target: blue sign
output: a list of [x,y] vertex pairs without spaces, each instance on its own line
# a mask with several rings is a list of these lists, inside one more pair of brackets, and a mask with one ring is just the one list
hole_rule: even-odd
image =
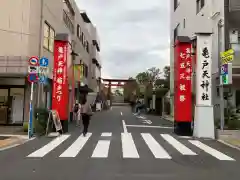
[[39,65],[42,67],[47,67],[49,63],[49,60],[47,58],[43,57],[39,60]]
[[227,75],[228,73],[228,64],[225,64],[221,66],[221,75]]
[[48,79],[44,76],[40,76],[39,78],[39,82],[43,84],[46,84],[47,80]]

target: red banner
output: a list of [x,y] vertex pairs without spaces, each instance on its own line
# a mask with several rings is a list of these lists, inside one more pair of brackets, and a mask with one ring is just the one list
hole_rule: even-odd
[[191,43],[183,43],[179,42],[176,44],[175,51],[175,93],[174,102],[175,100],[174,107],[174,117],[175,121],[180,122],[191,122],[192,120],[192,85],[191,81],[192,67],[191,47]]
[[68,120],[68,102],[69,98],[67,68],[68,46],[68,42],[62,41],[56,41],[55,39],[54,46],[54,61],[53,80],[53,84],[52,103],[52,109],[57,111],[59,114],[61,120]]

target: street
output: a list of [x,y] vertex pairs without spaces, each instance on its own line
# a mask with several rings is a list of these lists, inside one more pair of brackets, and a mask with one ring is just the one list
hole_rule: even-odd
[[70,124],[69,133],[58,137],[45,137],[37,138],[20,146],[0,152],[0,172],[2,180],[38,180],[47,179],[65,180],[69,179],[74,180],[111,180],[115,179],[120,180],[192,180],[212,179],[225,180],[230,178],[232,180],[238,180],[240,176],[239,168],[240,166],[240,152],[216,141],[205,139],[195,139],[191,137],[181,137],[173,134],[172,123],[157,116],[144,115],[137,117],[132,114],[129,107],[123,106],[114,106],[111,110],[98,112],[93,116],[90,125],[89,132],[86,137],[82,137],[80,128]]

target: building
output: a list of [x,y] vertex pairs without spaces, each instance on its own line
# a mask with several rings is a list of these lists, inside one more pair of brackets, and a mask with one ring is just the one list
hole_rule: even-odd
[[[230,100],[233,106],[239,106],[240,102],[240,88],[239,84],[240,62],[240,40],[239,31],[240,26],[239,22],[240,12],[240,0],[171,0],[171,8],[170,12],[171,20],[171,41],[170,48],[171,70],[171,86],[170,90],[171,102],[171,109],[172,115],[174,115],[173,111],[174,101],[174,43],[177,36],[187,36],[194,40],[195,36],[195,33],[207,33],[211,32],[213,37],[212,48],[212,82],[213,86],[212,87],[213,103],[215,107],[215,118],[219,118],[220,112],[219,114],[220,95],[219,86],[220,80],[219,76],[220,56],[220,52],[222,52],[231,49],[235,49],[235,58],[233,62],[233,83],[231,87],[232,97]],[[226,87],[223,91],[229,91]]]
[[[0,124],[22,124],[23,120],[28,121],[30,90],[30,86],[27,80],[28,68],[28,59],[32,56],[45,57],[49,59],[49,67],[48,84],[44,86],[39,86],[34,89],[34,103],[35,107],[40,106],[51,108],[51,100],[53,59],[54,39],[55,35],[59,33],[66,33],[70,35],[71,56],[69,66],[72,69],[81,69],[80,74],[74,76],[69,76],[69,91],[72,92],[71,87],[72,83],[78,84],[87,85],[93,90],[97,91],[97,83],[101,75],[101,63],[99,57],[100,45],[96,29],[92,23],[87,21],[88,17],[86,12],[81,13],[74,0],[57,0],[53,1],[45,0],[2,0],[0,10],[0,38],[3,43],[0,46],[0,102],[1,106],[0,111]],[[73,98],[70,98],[69,110],[73,103]]]

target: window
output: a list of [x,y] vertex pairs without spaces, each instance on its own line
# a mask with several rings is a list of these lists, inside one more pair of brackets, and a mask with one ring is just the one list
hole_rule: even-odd
[[43,44],[44,48],[45,48],[51,52],[53,52],[54,48],[54,42],[55,32],[53,28],[46,22],[44,24],[44,40]]
[[176,39],[179,33],[178,31],[179,29],[179,23],[174,30],[174,44],[175,44]]
[[180,0],[174,0],[174,12],[176,10],[180,3]]
[[77,37],[80,38],[81,36],[81,28],[79,24],[77,26]]
[[86,41],[85,46],[87,52],[89,53],[89,45],[88,41]]
[[197,13],[199,13],[204,6],[205,4],[205,0],[197,0],[196,3]]

